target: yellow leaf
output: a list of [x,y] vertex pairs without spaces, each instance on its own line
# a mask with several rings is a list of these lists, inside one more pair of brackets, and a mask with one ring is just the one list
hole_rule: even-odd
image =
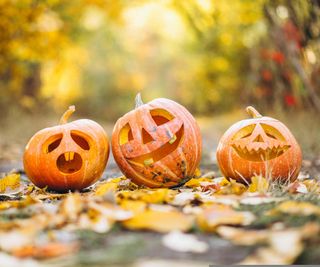
[[177,192],[177,191],[166,188],[162,188],[158,189],[141,189],[133,191],[123,191],[119,192],[117,196],[118,202],[120,202],[125,199],[134,200],[139,200],[143,201],[147,203],[154,203],[154,204],[158,203],[169,202],[173,200],[174,196]]
[[98,196],[102,196],[108,193],[109,192],[116,192],[117,188],[117,183],[113,182],[107,182],[105,183],[104,183],[98,186],[96,189],[95,195]]
[[203,177],[201,178],[194,178],[190,179],[186,184],[185,182],[185,186],[193,188],[198,187],[200,186],[202,182],[212,182],[212,179],[211,178]]
[[148,210],[144,212],[137,215],[131,219],[123,222],[123,225],[127,228],[133,230],[150,230],[159,232],[164,233],[177,230],[184,232],[190,230],[193,224],[193,218],[184,214],[180,212],[174,211]]
[[251,223],[254,219],[254,215],[249,212],[241,212],[233,210],[230,206],[219,204],[213,204],[203,210],[197,217],[197,222],[201,230],[210,232],[215,231],[217,226],[222,225],[247,225]]
[[[124,181],[125,182],[126,180],[130,181],[124,176],[120,176],[120,177],[113,178],[106,181],[98,184],[96,187],[95,191],[95,195],[100,196],[102,196],[110,192],[112,193],[117,191]],[[128,186],[130,186],[129,184]]]
[[20,185],[20,174],[10,174],[0,179],[0,193],[4,193],[8,191],[9,189],[13,190],[19,187]]
[[263,194],[267,192],[269,188],[269,184],[268,180],[261,176],[255,176],[251,178],[251,183],[248,188],[249,192],[253,193],[257,192]]
[[198,167],[195,171],[194,176],[196,177],[200,177],[201,176],[201,172],[199,168]]
[[282,213],[293,214],[302,215],[300,216],[320,215],[320,207],[310,203],[306,202],[301,202],[289,200],[281,203],[275,208],[268,212],[269,216],[270,215],[281,212]]
[[248,188],[244,185],[240,183],[236,182],[236,180],[230,179],[230,181],[229,181],[225,178],[218,184],[221,186],[222,186],[220,190],[217,191],[217,194],[229,195],[230,194],[240,195],[244,193],[247,189]]
[[134,214],[139,214],[145,211],[147,205],[148,204],[143,201],[123,200],[120,204],[121,208],[131,211]]

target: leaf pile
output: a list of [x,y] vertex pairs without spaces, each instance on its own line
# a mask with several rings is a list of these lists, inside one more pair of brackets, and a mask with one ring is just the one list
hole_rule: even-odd
[[98,182],[84,193],[72,192],[64,194],[58,194],[37,188],[25,180],[21,179],[19,174],[10,174],[0,180],[0,258],[5,262],[18,261],[17,265],[31,261],[41,262],[51,258],[70,257],[82,251],[85,245],[77,233],[85,231],[105,236],[114,231],[141,231],[163,233],[162,245],[177,253],[205,253],[209,248],[209,244],[197,238],[198,233],[211,237],[218,236],[237,245],[252,247],[252,253],[237,263],[248,264],[290,264],[295,262],[309,243],[320,244],[320,184],[316,180],[305,178],[283,185],[271,182],[262,177],[253,177],[251,185],[246,185],[221,177],[215,178],[205,175],[190,180],[183,186],[173,189],[162,188],[152,189],[139,187],[123,176]]

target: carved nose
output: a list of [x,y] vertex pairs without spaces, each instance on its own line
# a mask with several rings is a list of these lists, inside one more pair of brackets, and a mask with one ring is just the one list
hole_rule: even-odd
[[264,142],[264,139],[263,138],[260,134],[257,136],[256,137],[253,141],[254,142]]

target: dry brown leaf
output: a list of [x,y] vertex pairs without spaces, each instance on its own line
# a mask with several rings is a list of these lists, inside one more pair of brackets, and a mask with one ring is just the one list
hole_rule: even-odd
[[289,184],[287,190],[291,193],[301,193],[305,194],[309,192],[307,187],[303,182],[295,181],[293,183]]
[[227,239],[238,245],[248,245],[248,246],[257,244],[264,243],[268,240],[269,231],[265,230],[246,230],[239,228],[227,226],[220,226],[216,228],[216,233],[222,237],[222,238]]
[[301,253],[303,250],[302,234],[297,230],[286,230],[280,231],[273,232],[269,235],[268,239],[269,247],[262,247],[257,249],[254,254],[249,256],[240,263],[244,265],[249,264],[257,265],[270,264],[292,264],[295,260]]
[[163,211],[147,210],[122,223],[126,228],[133,230],[148,230],[165,233],[172,231],[177,230],[185,232],[191,229],[193,222],[193,218],[180,212],[176,211]]
[[61,214],[65,217],[67,221],[76,221],[80,214],[83,209],[84,204],[83,201],[84,200],[79,193],[71,193],[67,195],[67,196],[61,203],[59,211],[60,215]]
[[37,246],[33,245],[23,246],[13,251],[13,255],[17,257],[22,258],[31,257],[39,259],[46,259],[65,255],[70,254],[76,252],[79,248],[79,244],[77,243],[63,243],[54,242],[46,244]]

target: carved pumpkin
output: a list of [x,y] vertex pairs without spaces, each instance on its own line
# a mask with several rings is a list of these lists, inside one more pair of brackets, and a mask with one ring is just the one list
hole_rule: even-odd
[[244,120],[236,123],[230,127],[222,137],[217,148],[217,158],[220,169],[225,176],[231,178],[244,182],[244,180],[250,181],[252,176],[259,175],[276,180],[295,180],[301,168],[302,156],[300,147],[292,134],[286,126],[278,120],[268,117],[263,117],[252,107],[247,107],[247,111],[253,118]]
[[107,135],[101,126],[97,123],[91,120],[83,119],[67,123],[68,118],[75,110],[74,106],[70,106],[60,120],[60,125],[44,129],[36,133],[31,139],[27,145],[24,154],[24,167],[27,175],[34,184],[41,188],[48,186],[48,188],[58,191],[79,190],[88,187],[100,178],[105,168],[109,154],[109,147]]
[[116,122],[112,136],[112,149],[115,160],[123,173],[137,184],[152,187],[171,187],[183,183],[192,177],[199,163],[201,156],[201,137],[199,128],[193,116],[181,105],[171,100],[162,98],[154,100],[146,104],[143,104],[139,94],[136,99],[136,108],[132,111],[126,114]]

